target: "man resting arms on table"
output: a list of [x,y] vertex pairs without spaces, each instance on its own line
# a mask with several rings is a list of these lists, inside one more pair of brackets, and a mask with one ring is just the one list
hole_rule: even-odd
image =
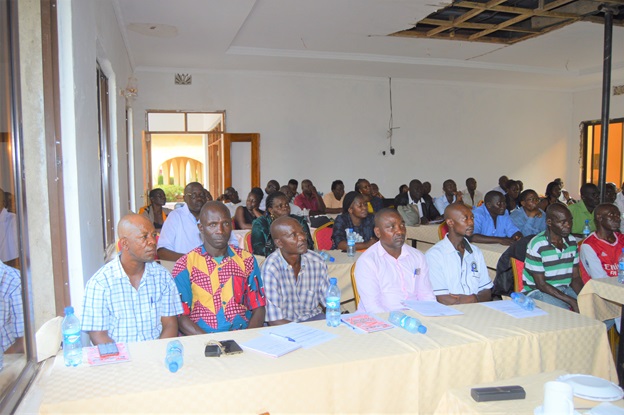
[[469,243],[467,238],[471,236],[474,230],[474,217],[471,209],[460,201],[447,206],[444,213],[444,217],[449,231],[445,237],[431,248],[425,254],[429,268],[429,276],[436,297],[439,302],[447,305],[473,303],[487,301],[491,301],[491,289],[493,285],[488,273],[483,255],[478,247]]
[[375,223],[374,232],[379,240],[364,252],[356,262],[355,273],[357,289],[360,297],[358,311],[377,313],[406,308],[403,304],[404,300],[436,301],[429,278],[428,267],[424,256],[420,251],[405,244],[406,233],[405,222],[395,209],[382,209],[375,216]]
[[142,215],[130,214],[123,217],[118,224],[118,233],[121,250],[120,254],[104,266],[87,282],[84,299],[82,325],[82,330],[88,333],[93,344],[116,342],[129,342],[174,337],[178,335],[177,315],[182,314],[182,307],[177,290],[168,270],[154,261],[156,250],[156,231],[151,221]]
[[307,244],[307,235],[297,220],[287,216],[282,216],[274,221],[271,225],[271,234],[277,248],[265,261],[262,266],[262,274],[265,286],[267,305],[266,321],[271,325],[277,325],[289,323],[325,319],[320,305],[325,306],[325,297],[329,284],[326,264],[320,255],[308,249]]

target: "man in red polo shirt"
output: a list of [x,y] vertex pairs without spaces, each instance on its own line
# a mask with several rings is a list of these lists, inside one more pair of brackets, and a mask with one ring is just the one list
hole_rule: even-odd
[[311,216],[315,215],[324,214],[326,209],[325,204],[321,196],[318,194],[316,189],[311,180],[306,179],[301,182],[302,193],[296,196],[294,200],[294,204],[300,208],[309,210]]
[[618,273],[618,260],[624,246],[624,236],[619,232],[620,222],[620,212],[616,205],[604,203],[597,206],[594,210],[594,219],[596,227],[596,231],[589,235],[583,242],[580,248],[581,276],[584,284],[591,278],[595,278],[616,277]]

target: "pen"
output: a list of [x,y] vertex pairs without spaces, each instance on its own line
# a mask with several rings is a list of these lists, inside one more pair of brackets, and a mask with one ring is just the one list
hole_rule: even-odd
[[296,340],[290,337],[287,336],[283,336],[272,332],[268,334],[285,340],[286,340],[290,342],[296,342]]

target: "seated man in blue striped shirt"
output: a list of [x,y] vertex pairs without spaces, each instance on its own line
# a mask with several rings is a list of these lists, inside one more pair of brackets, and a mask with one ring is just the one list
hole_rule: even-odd
[[546,230],[536,235],[528,244],[524,272],[523,270],[524,291],[528,296],[562,308],[569,309],[578,312],[577,296],[583,286],[579,268],[579,259],[576,240],[571,234],[572,224],[572,215],[566,206],[562,204],[556,203],[548,206],[546,213]]
[[326,264],[319,254],[313,251],[309,251],[307,245],[307,236],[298,222],[290,217],[284,216],[275,220],[271,225],[271,234],[277,248],[265,261],[262,266],[262,275],[265,285],[265,293],[267,302],[266,311],[266,320],[269,325],[276,325],[313,320],[320,320],[324,318],[320,305],[325,306],[325,297],[329,284]]
[[118,231],[121,248],[120,254],[104,266],[86,283],[83,309],[82,330],[87,331],[93,344],[116,342],[133,342],[178,336],[177,315],[184,313],[178,291],[169,271],[154,261],[156,250],[156,232],[152,223],[145,216],[130,214],[123,217],[118,224]]

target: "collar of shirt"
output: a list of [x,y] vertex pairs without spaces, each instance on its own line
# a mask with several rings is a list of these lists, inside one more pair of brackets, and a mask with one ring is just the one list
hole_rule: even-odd
[[[390,257],[395,260],[399,260],[398,259],[397,257],[396,259],[389,254],[383,246],[382,247],[381,241],[378,241],[371,247],[369,249],[375,248],[374,252],[379,256],[383,256],[386,255]],[[398,258],[400,258],[406,255],[406,251],[405,244],[401,247],[401,253]]]

